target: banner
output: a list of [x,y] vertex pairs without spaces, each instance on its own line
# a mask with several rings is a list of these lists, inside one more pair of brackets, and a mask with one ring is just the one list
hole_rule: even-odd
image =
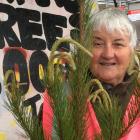
[[[20,88],[23,92],[23,95],[26,95],[25,106],[29,107],[33,111],[33,115],[37,115],[39,111],[40,106],[42,103],[42,94],[45,90],[41,83],[42,77],[40,70],[47,68],[49,53],[54,42],[61,37],[73,37],[74,33],[78,27],[78,23],[79,15],[78,17],[79,8],[78,4],[76,0],[0,0],[0,140],[22,140],[27,138],[23,136],[23,132],[15,120],[11,113],[6,110],[4,106],[4,100],[6,100],[5,90],[3,78],[5,74],[8,70],[13,70],[16,76],[16,80],[20,83]],[[61,49],[69,50],[69,46],[64,43]],[[96,9],[96,5],[92,8]]]

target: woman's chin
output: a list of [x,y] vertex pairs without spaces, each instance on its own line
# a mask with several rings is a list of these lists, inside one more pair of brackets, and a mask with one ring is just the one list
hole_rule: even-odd
[[102,75],[98,76],[101,77],[99,79],[104,82],[110,84],[115,85],[119,83],[121,81],[117,79],[119,78],[116,78],[116,76],[105,74],[107,75]]

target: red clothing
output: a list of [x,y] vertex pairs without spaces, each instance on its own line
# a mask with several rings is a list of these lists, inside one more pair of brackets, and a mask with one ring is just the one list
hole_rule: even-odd
[[[47,94],[43,104],[43,125],[44,133],[51,138],[49,139],[51,140],[53,128],[53,112],[52,108],[51,108],[49,103],[50,99],[48,96]],[[101,130],[100,129],[98,122],[96,118],[96,116],[92,106],[90,102],[86,103],[88,104],[88,110],[87,115],[86,113],[88,119],[87,120],[87,124],[88,128],[87,132],[88,140],[94,140],[94,136],[97,134],[99,134]],[[132,129],[129,132],[129,133],[122,138],[120,139],[123,140],[140,140],[140,118],[137,118],[133,125]],[[127,115],[128,113],[127,108],[126,112],[124,120],[126,124],[128,120],[128,115]],[[130,105],[130,104],[134,101],[133,96],[132,96],[130,101],[127,107],[128,109]]]

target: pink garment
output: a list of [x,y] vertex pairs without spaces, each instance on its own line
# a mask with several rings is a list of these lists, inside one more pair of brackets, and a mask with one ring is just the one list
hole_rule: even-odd
[[128,134],[122,138],[120,139],[123,140],[140,140],[140,118],[138,118],[136,122]]
[[[140,117],[136,119],[131,128],[127,135],[126,135],[122,138],[120,139],[123,140],[140,140]],[[133,110],[136,110],[137,108],[135,104],[134,106],[135,100],[135,98],[138,98],[133,95],[131,98],[127,107],[127,109],[125,113],[124,122],[127,123],[128,123],[128,118],[129,120],[128,113],[129,108],[130,110],[130,104],[132,106],[133,104]]]
[[[50,101],[50,99],[47,93],[43,104],[43,126],[44,132],[48,137],[49,135],[50,140],[51,140],[53,125],[53,111],[49,103]],[[95,113],[92,106],[90,102],[87,103],[88,107],[88,111],[86,115],[87,119],[87,124],[88,128],[87,133],[88,139],[86,140],[94,140],[94,137],[95,135],[100,133],[100,128],[97,120],[96,117]],[[135,121],[134,125],[127,135],[126,135],[122,138],[120,139],[123,140],[140,140],[140,118],[139,118]],[[126,116],[125,120],[126,122],[128,118],[127,115],[127,110],[126,112]],[[129,105],[128,106],[129,108]]]
[[41,115],[43,115],[42,119],[42,123],[45,136],[46,138],[47,136],[47,140],[48,140],[48,137],[50,137],[50,140],[51,140],[52,133],[53,121],[53,111],[50,105],[50,102],[51,100],[47,93],[46,93],[44,98],[43,107],[43,114]]

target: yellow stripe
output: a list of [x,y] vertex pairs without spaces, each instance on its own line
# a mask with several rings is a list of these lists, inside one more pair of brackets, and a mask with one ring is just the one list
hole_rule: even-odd
[[43,68],[41,64],[39,64],[39,76],[41,80],[44,78],[44,72]]

